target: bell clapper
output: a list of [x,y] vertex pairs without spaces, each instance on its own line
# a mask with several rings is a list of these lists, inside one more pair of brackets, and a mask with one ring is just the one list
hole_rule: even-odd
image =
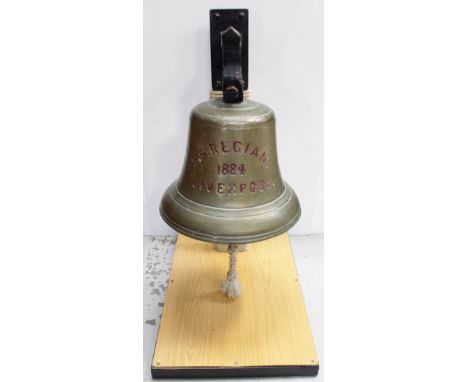
[[239,247],[238,244],[229,244],[228,248],[229,258],[229,269],[226,275],[226,279],[221,284],[220,289],[227,297],[231,298],[235,298],[240,296],[240,286],[237,275],[237,255],[239,251]]

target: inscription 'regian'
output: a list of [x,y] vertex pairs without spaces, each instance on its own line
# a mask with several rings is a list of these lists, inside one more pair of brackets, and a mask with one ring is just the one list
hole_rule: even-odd
[[268,153],[257,146],[248,142],[247,143],[237,140],[235,141],[221,141],[217,143],[208,143],[205,148],[198,148],[197,152],[190,158],[191,162],[195,167],[201,164],[206,159],[213,156],[231,153],[250,156],[257,159],[265,165],[266,165],[268,158]]

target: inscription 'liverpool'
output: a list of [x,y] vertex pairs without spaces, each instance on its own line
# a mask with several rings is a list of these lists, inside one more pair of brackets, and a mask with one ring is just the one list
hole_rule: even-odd
[[257,146],[248,142],[246,143],[237,140],[235,141],[223,141],[212,143],[208,143],[205,149],[201,148],[191,157],[191,162],[194,166],[198,166],[206,159],[212,156],[227,154],[227,153],[251,156],[253,158],[257,159],[264,164],[266,164],[268,157],[268,153]]
[[207,181],[197,181],[193,182],[192,187],[200,191],[212,192],[214,193],[221,194],[236,195],[246,193],[252,193],[268,191],[276,185],[269,180],[265,181],[261,180],[263,181],[235,184],[237,183],[227,183]]

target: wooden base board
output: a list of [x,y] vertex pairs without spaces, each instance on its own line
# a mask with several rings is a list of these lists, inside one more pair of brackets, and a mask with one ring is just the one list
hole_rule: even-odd
[[219,284],[225,278],[228,267],[228,254],[215,251],[212,244],[194,240],[182,235],[178,237],[170,278],[152,364],[152,378],[281,376],[292,375],[317,375],[319,366],[318,359],[309,324],[287,233],[271,239],[248,245],[248,250],[238,254],[238,275],[241,286],[241,297],[231,300],[219,292]]

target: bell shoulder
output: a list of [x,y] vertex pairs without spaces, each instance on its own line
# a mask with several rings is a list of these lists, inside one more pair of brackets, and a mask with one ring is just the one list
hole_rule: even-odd
[[226,124],[233,124],[265,123],[275,119],[275,115],[272,109],[266,105],[259,102],[248,99],[243,101],[242,103],[232,104],[225,103],[220,99],[213,99],[201,103],[197,105],[192,109],[190,118],[211,121],[221,125]]

